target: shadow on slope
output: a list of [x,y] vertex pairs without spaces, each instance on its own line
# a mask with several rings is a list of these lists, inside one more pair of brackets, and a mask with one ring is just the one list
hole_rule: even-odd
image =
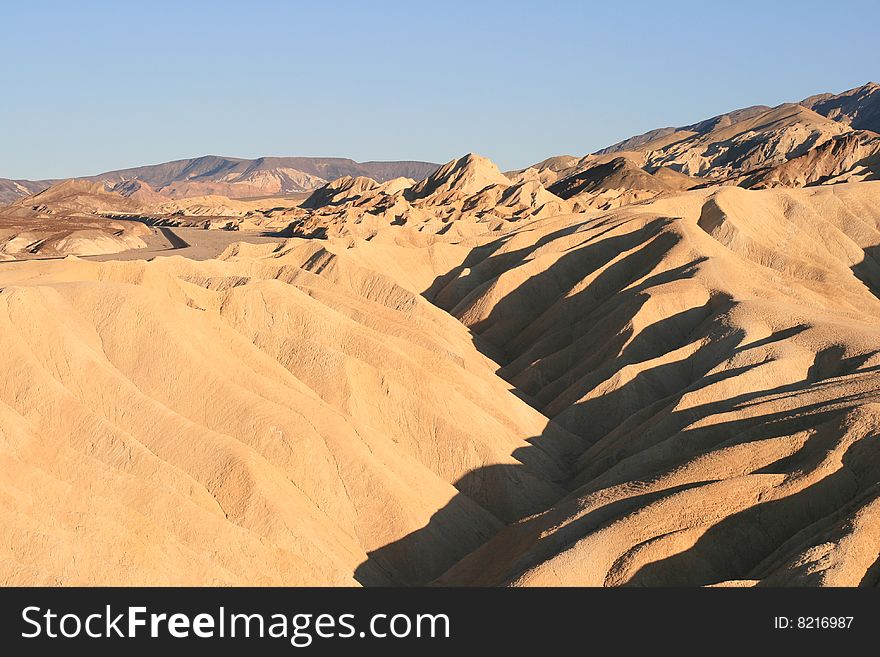
[[[522,480],[523,472],[529,470],[525,464],[490,464],[471,471],[454,483],[459,492],[444,506],[435,513],[424,527],[369,553],[366,561],[355,569],[354,578],[364,586],[414,586],[425,585],[440,576],[455,563],[492,538],[492,535],[481,535],[466,543],[449,542],[450,528],[455,528],[478,500],[501,495]],[[547,440],[557,442],[562,434],[550,423],[542,435],[528,440],[528,446],[515,450],[513,456],[520,461],[528,462],[530,450],[545,450],[558,451],[559,445],[548,445]],[[536,500],[535,507],[525,514],[538,513],[556,502],[558,499]],[[438,541],[448,543],[448,549],[442,553],[435,548]],[[568,449],[572,445],[561,445],[562,449]],[[506,524],[499,520],[498,529]]]
[[[847,511],[860,503],[878,479],[876,465],[878,458],[876,441],[861,439],[847,448],[842,458],[843,467],[790,495],[752,506],[725,518],[705,531],[690,549],[641,566],[630,578],[627,585],[700,586],[728,580],[761,579],[771,576],[779,563],[811,545],[811,539],[832,525],[845,519]],[[828,452],[834,449],[846,431],[842,425],[848,409],[833,411],[823,411],[805,418],[795,417],[773,425],[772,435],[786,435],[807,429],[815,432],[797,453],[759,471],[768,474],[784,474],[788,480],[795,481],[817,471]],[[818,569],[804,574],[798,581],[798,585],[821,585],[823,571]],[[870,579],[870,568],[861,580]]]
[[[792,338],[809,327],[800,325],[778,330],[768,337],[743,345],[744,332],[724,321],[735,302],[726,294],[712,293],[707,302],[667,315],[634,333],[633,320],[650,298],[649,289],[693,277],[705,257],[657,272],[658,268],[681,237],[664,229],[672,220],[659,218],[627,233],[607,237],[604,231],[567,250],[552,265],[505,291],[485,317],[471,324],[475,345],[503,364],[498,374],[513,384],[518,395],[593,446],[581,455],[581,471],[568,484],[599,488],[651,475],[728,444],[778,437],[826,426],[800,452],[765,469],[792,477],[817,466],[817,459],[841,437],[840,417],[876,395],[843,395],[795,409],[687,429],[695,421],[760,403],[762,398],[794,396],[830,378],[857,372],[873,354],[845,358],[845,348],[834,344],[818,352],[803,381],[708,402],[682,410],[673,410],[684,395],[746,373],[764,362],[708,373],[736,354]],[[848,506],[863,489],[851,474],[857,466],[852,446],[846,451],[843,468],[791,495],[745,509],[710,527],[691,549],[640,567],[627,584],[704,584],[759,575],[759,566],[797,533]],[[459,267],[436,279],[423,295],[458,317],[464,307],[498,281],[499,275],[526,264],[540,246],[578,232],[580,224],[557,231],[524,248],[500,253],[510,236],[473,250]],[[420,553],[420,544],[436,540],[445,525],[454,522],[464,495],[460,493],[423,528],[373,552],[354,574],[363,584],[426,584],[480,545],[456,546],[457,557],[428,565],[419,576],[393,576],[402,561]],[[603,394],[581,401],[582,396],[630,365],[644,363],[697,342],[695,349],[683,358],[640,370],[627,382]],[[522,466],[499,464],[476,469],[455,483],[458,490],[490,490]],[[876,296],[880,279],[877,248],[865,250],[865,260],[851,269]],[[609,519],[609,508],[594,516],[607,519],[582,531],[593,532]],[[586,277],[604,268],[588,285],[572,292]],[[877,580],[876,563],[864,579]],[[660,426],[646,430],[658,415],[663,415]]]

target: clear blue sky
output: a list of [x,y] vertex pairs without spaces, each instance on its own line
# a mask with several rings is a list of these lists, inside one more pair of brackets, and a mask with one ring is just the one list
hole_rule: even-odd
[[687,123],[750,104],[776,104],[824,91],[840,91],[880,77],[877,43],[880,3],[873,1],[601,2],[456,2],[285,2],[264,0],[196,2],[82,2],[5,3],[0,12],[0,177],[31,178],[64,177],[206,154],[252,157],[263,155],[343,156],[358,159],[418,159],[442,162],[471,150],[490,157],[504,169],[524,166],[554,154],[583,154],[654,127]]

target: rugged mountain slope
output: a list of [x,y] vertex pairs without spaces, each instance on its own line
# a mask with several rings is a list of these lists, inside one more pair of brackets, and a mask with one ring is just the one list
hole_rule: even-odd
[[576,460],[567,497],[546,512],[509,527],[438,580],[448,584],[586,585],[764,583],[845,585],[876,584],[880,525],[876,511],[880,487],[880,268],[876,259],[880,242],[880,182],[784,191],[700,190],[590,218],[562,217],[534,223],[472,253],[466,266],[434,285],[432,296],[500,354],[503,375],[552,421],[581,436],[591,446]]
[[379,188],[379,183],[371,178],[346,176],[329,182],[314,192],[300,205],[307,209],[314,209],[331,205],[338,205],[347,201],[359,199]]
[[284,217],[290,221],[289,230],[297,235],[316,237],[339,236],[354,236],[371,239],[384,233],[409,241],[413,239],[413,233],[425,235],[444,235],[446,239],[458,237],[465,238],[480,234],[504,229],[509,223],[571,211],[571,205],[547,190],[537,180],[512,181],[499,171],[496,165],[487,159],[472,153],[449,162],[418,183],[405,179],[398,179],[381,184],[367,178],[343,178],[333,181],[316,191],[297,208],[285,213]]
[[597,154],[608,154],[654,150],[688,137],[707,134],[717,129],[723,129],[741,121],[750,119],[773,109],[767,106],[760,105],[737,110],[710,118],[688,126],[659,128],[624,140],[598,151]]
[[[880,125],[880,85],[870,83],[838,95],[823,94],[795,103],[775,107],[753,106],[680,128],[661,128],[623,141],[597,152],[598,157],[624,157],[651,174],[663,167],[703,179],[703,184],[730,183],[745,186],[798,186],[869,178],[874,171],[872,162],[863,162],[876,152],[875,138]],[[555,183],[558,187],[571,186],[576,182],[564,183],[564,178],[583,174],[590,160],[582,159],[558,177]],[[533,167],[540,171],[549,160]],[[606,165],[608,161],[595,161],[594,165]]]
[[472,153],[457,160],[448,162],[422,181],[411,188],[404,196],[411,201],[431,198],[435,204],[441,204],[449,200],[456,200],[463,195],[475,194],[492,185],[510,185],[510,180],[499,171],[496,165],[487,159]]
[[0,206],[10,204],[23,197],[36,193],[45,189],[57,181],[43,181],[13,180],[0,178]]
[[686,175],[662,166],[653,173],[648,172],[625,157],[616,157],[604,162],[599,162],[561,179],[549,186],[548,191],[564,199],[575,199],[580,206],[605,210],[623,206],[633,202],[651,198],[665,192],[685,190],[698,185],[699,181]]
[[687,174],[715,180],[729,179],[762,167],[780,164],[847,131],[845,126],[799,105],[789,104],[728,124],[723,122],[715,125],[709,130],[681,138],[674,142],[657,148],[655,144],[648,144],[644,153],[646,169],[651,171],[662,166],[670,167]]
[[770,187],[800,187],[818,184],[845,182],[861,180],[874,180],[880,178],[880,135],[866,131],[853,131],[834,138],[811,150],[780,165],[763,170],[744,180],[742,186],[756,189]]
[[842,122],[857,130],[869,130],[880,134],[880,85],[872,81],[864,85],[836,95],[830,94],[821,94],[802,100],[800,104],[834,120]]

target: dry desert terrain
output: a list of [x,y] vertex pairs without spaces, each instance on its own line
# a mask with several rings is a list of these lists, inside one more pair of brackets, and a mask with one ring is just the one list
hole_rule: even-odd
[[101,585],[877,586],[880,575],[880,86],[871,83],[839,95],[825,94],[779,107],[748,107],[689,126],[662,128],[585,156],[555,156],[522,170],[502,172],[488,159],[471,153],[442,165],[300,158],[192,160],[68,181],[8,181],[0,217],[0,578],[4,585]]

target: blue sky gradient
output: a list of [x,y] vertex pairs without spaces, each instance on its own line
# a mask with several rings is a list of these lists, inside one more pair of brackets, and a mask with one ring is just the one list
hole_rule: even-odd
[[442,162],[471,150],[491,158],[504,169],[518,168],[555,154],[581,155],[654,127],[685,124],[749,104],[778,104],[825,91],[841,91],[879,77],[876,33],[880,4],[874,1],[824,2],[486,2],[286,2],[41,2],[2,6],[0,49],[0,177],[31,178],[65,177],[207,154],[252,157],[264,155],[342,156],[357,159],[415,159]]

